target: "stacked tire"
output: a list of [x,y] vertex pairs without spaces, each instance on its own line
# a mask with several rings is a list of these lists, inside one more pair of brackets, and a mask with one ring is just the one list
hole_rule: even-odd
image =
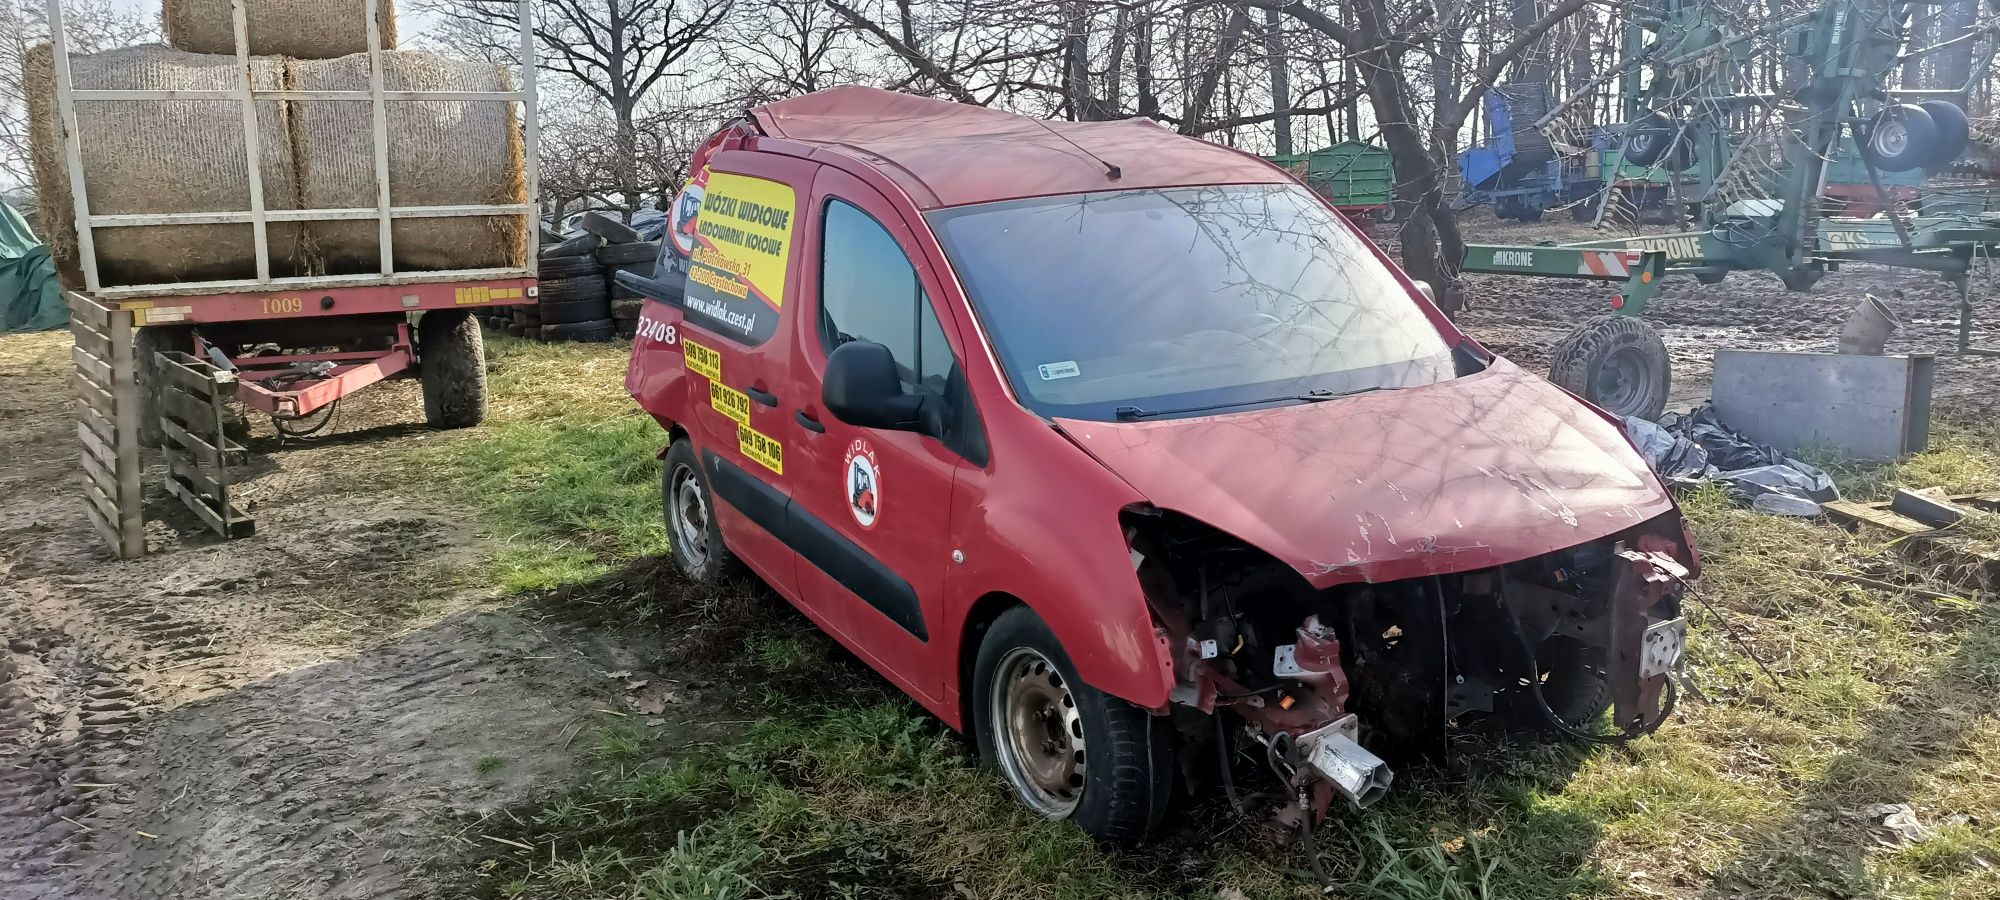
[[645,301],[644,296],[616,282],[617,272],[628,271],[643,275],[652,275],[659,250],[659,242],[641,242],[609,244],[598,249],[596,256],[603,269],[609,295],[610,313],[617,336],[628,338],[634,336],[639,315]]
[[536,340],[552,341],[601,342],[633,334],[642,300],[615,286],[613,276],[617,271],[630,270],[651,274],[659,243],[643,241],[637,232],[612,217],[591,212],[581,219],[583,234],[550,245],[541,253],[539,303],[517,308],[517,320],[506,329]]

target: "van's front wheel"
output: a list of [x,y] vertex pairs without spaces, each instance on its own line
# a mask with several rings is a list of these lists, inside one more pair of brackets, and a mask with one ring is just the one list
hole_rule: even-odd
[[1175,772],[1172,732],[1167,721],[1081,682],[1050,629],[1029,608],[1017,607],[1002,614],[988,631],[975,659],[972,726],[982,756],[1028,807],[1051,819],[1069,819],[1098,840],[1117,845],[1139,844],[1155,831],[1169,802]]

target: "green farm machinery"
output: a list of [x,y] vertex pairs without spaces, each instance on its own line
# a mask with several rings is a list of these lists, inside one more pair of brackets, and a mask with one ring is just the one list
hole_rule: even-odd
[[[1617,80],[1629,123],[1601,156],[1627,170],[1665,171],[1675,216],[1692,215],[1693,227],[1677,233],[1627,236],[1557,247],[1469,246],[1461,270],[1625,281],[1611,314],[1586,323],[1557,349],[1558,381],[1622,415],[1656,416],[1666,397],[1665,355],[1650,327],[1617,320],[1638,316],[1662,276],[1689,276],[1711,284],[1736,271],[1770,271],[1792,290],[1804,291],[1847,261],[1935,272],[1960,290],[1959,354],[2000,355],[2000,350],[1972,346],[1972,277],[2000,253],[2000,202],[1978,187],[1921,187],[1927,174],[1957,170],[1973,135],[1963,106],[1973,79],[1984,77],[1992,61],[1991,28],[1977,28],[1928,47],[1910,48],[1914,16],[1937,1],[1837,0],[1779,11],[1759,21],[1709,0],[1653,0],[1627,20],[1624,64],[1594,81],[1593,90]],[[1887,86],[1906,63],[1943,50],[1971,55],[1971,44],[1986,44],[1963,86],[1917,90]],[[1634,252],[1631,270],[1575,275],[1589,251]],[[1599,225],[1617,196],[1609,189],[1599,200]],[[1538,123],[1549,128],[1570,104],[1564,102]],[[1642,286],[1637,272],[1658,273]]]

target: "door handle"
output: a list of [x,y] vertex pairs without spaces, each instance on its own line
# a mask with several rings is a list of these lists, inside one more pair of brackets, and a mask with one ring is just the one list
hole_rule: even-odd
[[800,426],[816,433],[826,433],[826,426],[821,422],[801,409],[795,412],[795,419]]
[[775,407],[778,403],[778,398],[774,393],[751,386],[744,389],[745,393],[758,403],[767,406]]

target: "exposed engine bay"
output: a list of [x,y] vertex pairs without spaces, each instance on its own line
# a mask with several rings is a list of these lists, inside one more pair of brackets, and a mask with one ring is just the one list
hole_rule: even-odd
[[1229,769],[1233,755],[1261,756],[1286,787],[1284,816],[1323,816],[1336,794],[1362,808],[1384,797],[1394,780],[1390,764],[1443,759],[1452,727],[1478,719],[1587,741],[1620,742],[1652,732],[1672,711],[1686,631],[1680,603],[1695,560],[1677,514],[1662,516],[1619,534],[1506,565],[1374,584],[1357,582],[1320,589],[1266,553],[1191,518],[1149,507],[1133,507],[1123,519],[1136,571],[1176,667],[1171,713],[1185,742],[1213,751],[1182,754],[1190,784],[1218,780],[1196,766],[1213,770],[1234,804],[1242,806]]

